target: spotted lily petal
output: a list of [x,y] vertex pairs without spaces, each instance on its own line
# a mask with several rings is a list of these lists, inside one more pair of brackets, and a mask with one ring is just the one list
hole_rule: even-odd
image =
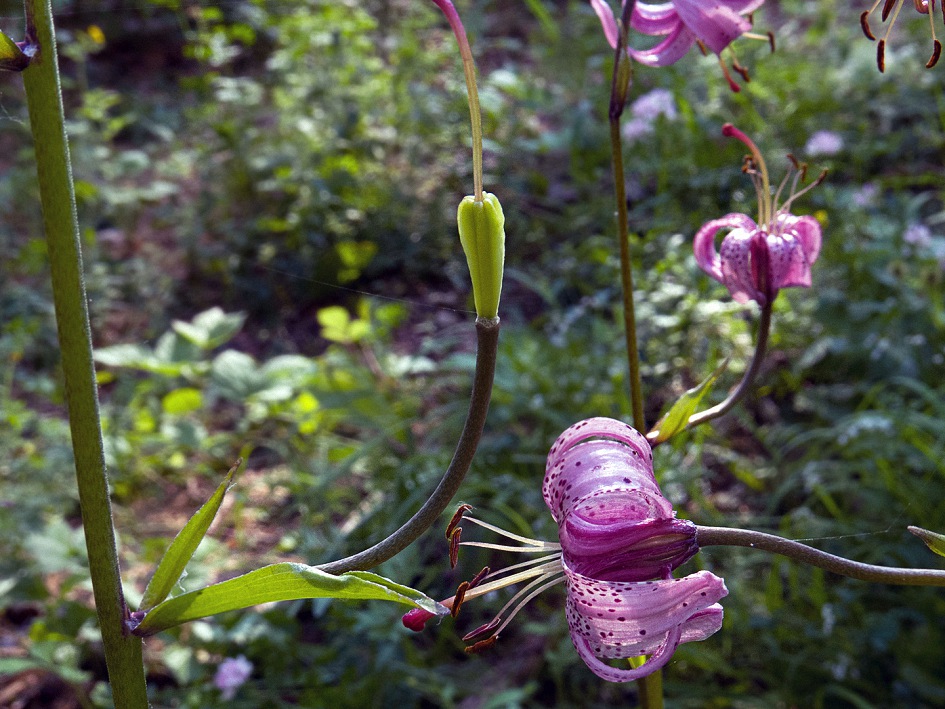
[[731,213],[721,218],[707,222],[696,234],[693,244],[696,260],[699,267],[716,280],[724,283],[720,257],[715,245],[715,239],[718,232],[723,229],[740,229],[750,232],[758,228],[756,223],[745,214]]
[[[715,604],[728,593],[723,580],[707,571],[700,571],[684,578],[640,583],[612,582],[600,581],[578,574],[564,565],[568,590],[566,613],[572,640],[579,654],[593,672],[605,680],[619,682],[630,681],[649,674],[666,664],[680,642],[703,640],[721,627],[722,609]],[[604,663],[603,659],[624,659],[644,654],[651,655],[647,663],[637,669],[618,669]]]
[[[605,418],[591,418],[568,428],[552,446],[547,462],[543,490],[544,499],[558,525],[574,511],[600,524],[631,518],[641,520],[673,516],[672,505],[662,496],[652,471],[652,451],[644,436],[625,423]],[[591,438],[604,438],[608,440],[587,441]],[[626,496],[627,491],[633,491],[634,495]]]
[[[759,271],[753,251],[756,255],[760,247],[765,249],[764,236],[757,226],[753,229],[735,228],[725,237],[720,248],[720,257],[722,276],[721,281],[729,290],[733,298],[741,304],[753,299],[763,306],[769,301],[768,288],[763,289],[759,283]],[[756,236],[762,240],[762,244],[755,244]]]

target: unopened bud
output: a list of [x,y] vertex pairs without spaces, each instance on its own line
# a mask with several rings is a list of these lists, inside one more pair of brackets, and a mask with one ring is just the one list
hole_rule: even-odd
[[476,312],[479,317],[491,319],[497,317],[503,277],[505,248],[504,215],[500,203],[493,193],[484,193],[483,201],[477,201],[471,196],[464,197],[458,208],[457,221],[461,243],[465,253],[471,276]]

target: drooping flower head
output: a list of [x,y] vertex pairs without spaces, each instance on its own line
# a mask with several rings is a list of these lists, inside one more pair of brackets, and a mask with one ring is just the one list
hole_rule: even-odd
[[[640,50],[627,47],[628,55],[642,64],[655,67],[673,64],[684,56],[695,43],[719,55],[735,40],[750,31],[753,23],[745,17],[760,7],[765,0],[673,0],[662,3],[636,3],[631,14],[631,28],[646,35],[665,38],[651,48]],[[589,0],[602,25],[605,35],[612,48],[617,47],[618,29],[616,18],[606,0]],[[733,91],[740,91],[739,86],[732,78],[720,56],[720,65]],[[747,81],[747,72],[735,60],[732,67]],[[772,35],[764,37],[773,43]]]
[[[879,41],[877,47],[877,63],[880,73],[885,70],[885,49],[888,38],[906,0],[876,0],[871,9],[862,13],[860,17],[861,26],[865,35],[871,40],[876,40],[869,24],[869,18],[882,4],[881,19],[884,23],[889,19],[885,34]],[[928,15],[930,23],[933,42],[933,52],[925,67],[932,68],[937,64],[942,52],[942,44],[936,37],[934,16],[936,0],[913,0],[915,10],[922,14]],[[945,2],[941,3],[943,17],[945,21]]]
[[[751,155],[747,157],[743,170],[751,176],[756,188],[758,201],[758,222],[743,214],[733,213],[707,223],[698,231],[694,239],[694,250],[697,263],[704,271],[727,287],[735,300],[743,304],[753,299],[763,307],[773,302],[780,288],[811,285],[811,267],[818,257],[821,245],[821,226],[812,216],[794,216],[790,211],[793,200],[821,182],[826,175],[826,171],[813,183],[800,191],[796,190],[798,182],[806,175],[806,168],[788,155],[792,166],[773,197],[766,166],[759,150],[746,135],[730,124],[723,126],[723,135],[736,138],[749,147]],[[715,246],[716,233],[725,228],[731,229],[723,240],[718,252]],[[777,203],[790,180],[790,194],[782,204]]]
[[[458,545],[471,545],[521,553],[548,552],[553,553],[492,573],[486,568],[471,581],[460,585],[456,598],[446,602],[455,615],[463,601],[527,579],[529,583],[519,590],[492,621],[469,633],[463,640],[486,636],[466,650],[476,652],[493,644],[511,619],[529,600],[551,586],[564,582],[567,590],[566,615],[574,647],[591,670],[605,680],[619,682],[639,679],[664,666],[680,643],[705,639],[721,627],[723,609],[717,602],[728,593],[722,579],[704,570],[675,580],[670,572],[697,553],[696,528],[691,522],[676,519],[671,505],[663,496],[653,476],[651,447],[643,436],[624,423],[605,417],[580,422],[564,432],[552,446],[547,463],[542,495],[559,527],[560,544],[542,542],[511,534],[469,516],[464,518],[519,542],[521,547],[459,541],[459,520],[469,507],[462,508],[447,530],[452,550]],[[433,615],[414,609],[404,616],[404,625],[418,631]],[[613,667],[606,660],[625,659],[649,654],[647,662],[637,669]]]

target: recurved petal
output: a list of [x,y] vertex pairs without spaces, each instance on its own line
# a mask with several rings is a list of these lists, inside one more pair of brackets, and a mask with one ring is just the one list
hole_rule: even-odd
[[777,218],[778,230],[792,233],[798,238],[804,253],[805,259],[808,265],[813,265],[819,256],[822,240],[821,225],[814,216],[796,216],[781,213]]
[[759,6],[762,2],[747,2],[736,0],[673,0],[673,5],[681,20],[693,34],[714,52],[718,54],[735,39],[751,29],[751,23],[739,14],[751,11],[752,5]]
[[543,496],[558,525],[572,512],[603,525],[622,519],[632,518],[638,521],[672,516],[672,505],[662,496],[653,474],[651,448],[644,437],[626,424],[612,419],[596,418],[580,422],[569,428],[557,439],[549,454],[543,486]]
[[757,228],[756,223],[744,214],[732,213],[708,222],[700,228],[693,240],[693,248],[697,263],[707,274],[720,282],[724,283],[720,257],[715,245],[715,237],[721,229],[735,229],[739,228],[749,232]]
[[618,35],[618,29],[615,17],[610,7],[605,0],[590,0],[591,5],[601,22],[606,39],[612,48],[616,48]]
[[641,33],[653,36],[666,35],[681,25],[681,20],[672,2],[667,2],[655,4],[637,2],[634,6],[631,16],[631,27]]
[[695,42],[695,35],[686,28],[681,22],[677,22],[672,28],[665,39],[649,49],[638,50],[628,47],[628,52],[633,59],[646,66],[655,67],[668,66],[680,60],[689,50]]
[[[723,580],[707,571],[700,571],[683,578],[639,583],[597,581],[577,573],[564,564],[568,589],[566,613],[572,640],[584,660],[596,674],[611,681],[625,681],[643,676],[665,664],[679,642],[701,640],[718,630],[721,624],[721,608],[715,604],[728,593]],[[642,654],[653,655],[647,664],[636,670],[615,669],[599,661],[603,659],[624,659]]]

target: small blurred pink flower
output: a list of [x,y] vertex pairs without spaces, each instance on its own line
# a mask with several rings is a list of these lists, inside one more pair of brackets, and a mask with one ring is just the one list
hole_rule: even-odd
[[221,691],[221,695],[224,700],[229,700],[233,698],[236,692],[250,677],[253,669],[253,664],[242,654],[234,658],[225,658],[218,667],[214,679],[214,685]]
[[873,183],[867,183],[861,186],[859,190],[853,194],[852,199],[854,206],[862,208],[870,206],[879,194],[879,188]]
[[818,130],[810,136],[805,146],[805,154],[809,156],[823,155],[828,156],[834,155],[840,152],[844,146],[844,142],[842,136],[835,132],[827,130]]
[[[817,184],[826,176],[824,172],[815,183],[795,193],[797,183],[806,170],[791,159],[796,170],[789,171],[775,194],[771,195],[768,174],[763,158],[755,145],[746,135],[730,124],[723,126],[723,135],[736,138],[751,149],[751,156],[747,158],[744,170],[751,175],[757,191],[759,210],[758,222],[743,214],[733,213],[707,223],[697,232],[693,244],[697,263],[704,271],[727,287],[735,301],[743,303],[753,300],[763,307],[772,303],[780,288],[796,286],[811,287],[811,267],[818,257],[821,245],[821,226],[812,216],[797,217],[789,212],[793,200]],[[789,197],[779,206],[778,200],[792,173],[794,172]],[[730,229],[717,252],[715,245],[715,235],[722,229]]]
[[928,247],[932,242],[932,237],[931,230],[926,225],[917,223],[911,223],[906,229],[903,234],[903,240],[908,244],[919,247]]
[[656,121],[662,116],[670,121],[675,120],[678,116],[675,100],[672,93],[666,89],[658,88],[640,96],[629,106],[630,118],[623,126],[622,133],[625,139],[632,141],[654,133]]

